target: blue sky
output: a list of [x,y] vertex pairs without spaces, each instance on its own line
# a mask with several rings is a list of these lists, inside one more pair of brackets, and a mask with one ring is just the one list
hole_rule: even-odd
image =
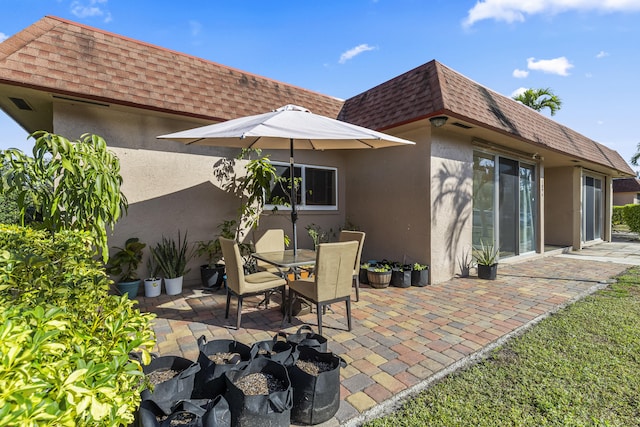
[[[640,119],[638,74],[640,67],[640,0],[471,0],[337,0],[282,2],[258,0],[195,0],[191,1],[101,0],[0,0],[0,40],[12,35],[46,15],[53,15],[118,34],[340,98],[348,98],[433,59],[506,96],[510,96],[520,88],[551,88],[562,100],[563,106],[553,119],[595,140],[615,149],[629,162],[640,139],[640,130],[631,125]],[[0,111],[0,149],[15,146],[27,151],[26,133]]]

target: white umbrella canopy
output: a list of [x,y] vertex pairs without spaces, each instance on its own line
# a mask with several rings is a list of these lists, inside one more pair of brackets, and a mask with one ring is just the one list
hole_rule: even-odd
[[[294,150],[299,149],[323,150],[346,149],[360,149],[381,148],[402,145],[414,145],[414,142],[345,122],[314,114],[305,108],[293,105],[287,105],[271,112],[234,119],[224,122],[159,136],[156,138],[175,140],[186,144],[263,149],[290,149],[290,179],[294,178]],[[296,222],[297,218],[295,186],[291,184],[291,194],[294,253],[297,248]]]

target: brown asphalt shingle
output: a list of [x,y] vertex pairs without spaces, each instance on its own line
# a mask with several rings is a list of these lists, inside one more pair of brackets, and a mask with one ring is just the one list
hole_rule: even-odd
[[618,179],[613,180],[613,192],[640,192],[640,179],[634,178],[624,178]]
[[286,104],[301,105],[316,113],[379,130],[383,130],[439,114],[445,114],[519,139],[525,142],[609,167],[630,174],[634,173],[618,153],[534,111],[471,80],[434,60],[377,86],[344,102],[338,99],[248,73],[212,62],[85,26],[55,17],[46,17],[0,44],[0,83],[23,86],[65,95],[78,96],[104,102],[131,106],[218,121],[267,112]]
[[267,112],[286,104],[302,105],[315,113],[336,118],[343,101],[338,99],[248,73],[198,58],[151,45],[54,17],[46,17],[0,44],[0,81],[68,95],[77,95],[96,100],[217,120],[226,120],[237,117]]
[[371,89],[346,101],[339,115],[339,119],[367,127],[383,130],[402,124],[441,114],[446,114],[495,131],[512,136],[535,146],[543,147],[578,158],[604,165],[623,172],[634,174],[631,169],[618,153],[576,132],[509,98],[499,94],[475,82],[434,60],[433,60]]

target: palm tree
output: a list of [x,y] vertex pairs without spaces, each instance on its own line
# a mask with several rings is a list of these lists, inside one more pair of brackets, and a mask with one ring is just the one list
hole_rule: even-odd
[[631,160],[631,164],[635,166],[638,166],[638,162],[640,161],[640,143],[637,144],[636,153],[632,156]]
[[552,116],[560,109],[562,103],[559,97],[555,95],[550,88],[542,88],[540,89],[527,89],[522,93],[513,97],[513,99],[537,111],[540,111],[545,108],[549,108]]

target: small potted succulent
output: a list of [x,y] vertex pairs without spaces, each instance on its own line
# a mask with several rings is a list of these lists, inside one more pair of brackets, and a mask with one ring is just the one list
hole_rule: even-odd
[[162,279],[159,275],[159,267],[152,254],[147,261],[147,276],[144,280],[145,297],[158,297],[161,293],[162,285]]
[[478,277],[482,279],[495,280],[497,275],[498,262],[499,252],[497,248],[490,244],[485,245],[483,241],[480,247],[474,247],[473,257],[477,263]]
[[177,241],[172,238],[168,238],[163,235],[161,241],[157,243],[155,247],[151,248],[152,255],[157,263],[164,279],[167,295],[176,295],[182,293],[183,276],[191,270],[187,268],[187,264],[193,256],[193,252],[189,247],[187,239],[187,232],[182,240],[182,238],[179,231]]

